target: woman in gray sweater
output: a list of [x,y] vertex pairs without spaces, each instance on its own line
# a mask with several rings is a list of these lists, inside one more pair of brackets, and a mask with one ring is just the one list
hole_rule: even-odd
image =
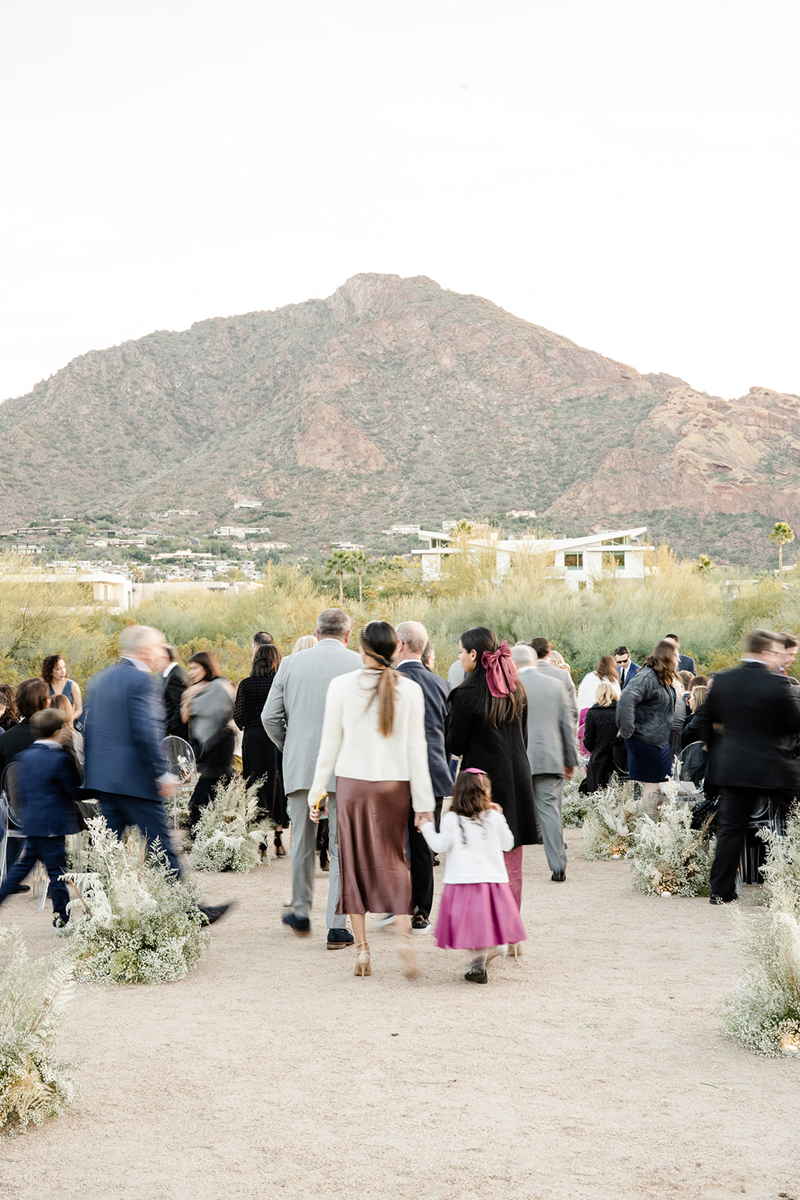
[[235,728],[233,723],[234,689],[230,681],[222,677],[219,665],[214,656],[204,651],[198,651],[187,661],[191,684],[184,693],[181,702],[181,718],[189,726],[190,738],[196,749],[199,778],[190,800],[190,825],[192,830],[199,819],[202,809],[211,801],[215,787],[220,782],[227,783],[233,775],[233,757],[235,745]]
[[655,647],[633,679],[623,690],[617,705],[617,717],[621,736],[625,739],[628,752],[629,774],[631,779],[644,784],[643,795],[647,796],[670,775],[672,759],[670,741],[676,702],[675,680],[678,668],[678,652],[673,643],[662,639]]

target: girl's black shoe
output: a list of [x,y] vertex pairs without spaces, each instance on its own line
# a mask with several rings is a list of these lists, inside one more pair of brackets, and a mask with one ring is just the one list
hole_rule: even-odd
[[286,850],[283,846],[282,841],[282,831],[276,831],[274,837],[274,844],[276,857],[282,857],[286,856]]
[[465,980],[472,983],[485,984],[488,982],[488,975],[485,967],[471,966],[464,976]]

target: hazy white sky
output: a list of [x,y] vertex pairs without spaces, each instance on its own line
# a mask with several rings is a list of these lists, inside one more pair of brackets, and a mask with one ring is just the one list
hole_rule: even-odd
[[645,371],[665,370],[717,395],[738,396],[755,384],[800,393],[798,349],[800,98],[797,7],[795,1],[675,0],[668,4],[582,0],[412,0],[393,5],[368,0],[29,0],[3,8],[0,44],[2,291],[0,298],[0,397],[20,394],[80,353],[195,321],[325,296],[357,271],[426,274],[453,290],[482,294],[512,312]]

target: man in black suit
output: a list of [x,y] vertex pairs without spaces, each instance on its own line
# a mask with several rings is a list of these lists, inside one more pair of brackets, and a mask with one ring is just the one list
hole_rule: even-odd
[[162,695],[165,717],[165,734],[188,740],[188,728],[181,718],[180,710],[181,700],[189,682],[188,674],[178,663],[175,648],[165,643],[158,648],[156,669],[161,674]]
[[788,680],[777,671],[776,655],[783,647],[777,635],[760,629],[749,633],[741,665],[716,675],[705,704],[699,709],[693,726],[699,740],[710,743],[716,726],[723,726],[723,735],[714,741],[714,777],[721,790],[716,853],[711,872],[711,904],[724,904],[736,899],[736,870],[749,820],[759,798],[767,795],[786,808],[800,792],[800,762],[790,755],[790,738],[800,732],[800,705]]
[[[427,631],[420,622],[401,622],[396,629],[398,644],[394,659],[398,670],[422,688],[425,704],[425,728],[429,770],[438,814],[440,814],[443,797],[452,793],[452,781],[449,768],[449,761],[445,748],[444,728],[447,709],[448,686],[439,676],[423,667],[422,656],[428,641]],[[412,933],[426,933],[430,927],[429,919],[434,895],[433,855],[420,831],[415,827],[413,810],[410,810],[409,827],[410,866],[412,883]]]
[[679,651],[679,656],[678,671],[690,671],[693,677],[697,675],[696,661],[691,656],[685,655],[680,653],[680,640],[677,634],[673,633],[665,636],[663,640],[672,642]]

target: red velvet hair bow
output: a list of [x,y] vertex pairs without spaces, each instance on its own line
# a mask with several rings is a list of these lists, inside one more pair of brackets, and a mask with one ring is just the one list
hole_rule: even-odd
[[504,697],[517,690],[518,676],[508,643],[504,640],[494,652],[484,651],[481,657],[481,663],[484,669],[488,686],[492,696],[496,698]]

